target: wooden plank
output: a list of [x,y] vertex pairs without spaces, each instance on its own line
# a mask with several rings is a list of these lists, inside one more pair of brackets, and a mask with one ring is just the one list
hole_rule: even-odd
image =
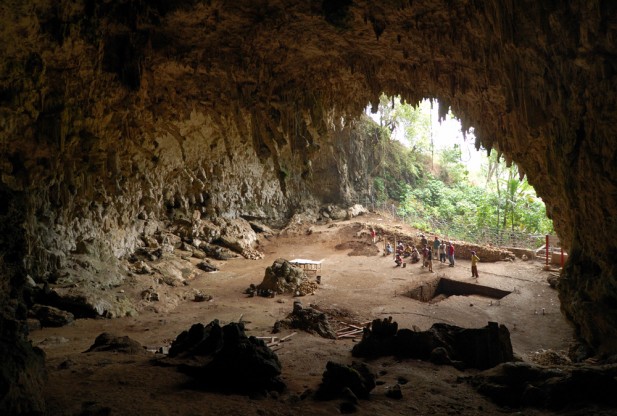
[[337,335],[338,338],[343,338],[347,337],[351,335],[355,336],[363,333],[363,330],[354,330],[349,332]]
[[342,336],[350,334],[362,332],[364,330],[353,329],[336,335],[338,336]]
[[266,343],[278,342],[278,337],[274,336],[255,336],[256,339],[264,340],[268,342]]
[[284,337],[280,339],[280,342],[284,342],[288,340],[292,337],[297,334],[297,332],[293,332],[293,333]]
[[363,329],[362,327],[355,325],[342,321],[339,322],[341,323],[348,326],[348,327],[358,329]]
[[355,338],[359,336],[360,335],[362,335],[359,332],[354,334],[352,333],[348,334],[338,337],[341,338]]

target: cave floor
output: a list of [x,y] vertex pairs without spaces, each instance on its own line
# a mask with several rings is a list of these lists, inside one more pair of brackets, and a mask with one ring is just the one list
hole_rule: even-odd
[[[392,258],[380,255],[348,255],[351,250],[335,249],[354,241],[361,246],[370,240],[367,232],[357,235],[362,223],[396,228],[415,235],[416,231],[375,214],[348,221],[312,226],[312,232],[261,239],[258,249],[266,255],[262,260],[235,259],[227,261],[213,261],[221,270],[214,273],[196,272],[187,285],[160,285],[155,288],[159,294],[159,302],[139,302],[141,293],[153,283],[137,275],[115,290],[141,304],[138,316],[113,319],[81,319],[69,326],[38,330],[31,333],[31,342],[45,350],[49,376],[45,392],[49,415],[107,414],[123,415],[314,415],[339,413],[340,400],[322,402],[301,396],[308,390],[316,391],[328,360],[344,363],[352,362],[350,351],[357,339],[329,340],[300,331],[275,349],[282,364],[287,391],[274,397],[260,398],[210,393],[185,388],[188,377],[172,368],[151,365],[154,352],[131,355],[116,353],[83,353],[101,332],[130,336],[151,351],[170,344],[177,335],[197,322],[207,323],[217,318],[223,324],[243,318],[248,335],[269,336],[274,322],[290,313],[295,298],[290,295],[281,295],[274,298],[248,297],[243,292],[251,283],[260,284],[266,267],[278,258],[323,260],[321,284],[314,294],[299,298],[305,306],[314,305],[342,321],[360,323],[391,316],[403,328],[428,329],[433,323],[443,322],[465,327],[484,327],[489,320],[503,323],[509,328],[515,354],[527,361],[537,360],[543,350],[565,352],[573,338],[572,330],[560,312],[557,294],[547,283],[548,272],[542,270],[542,264],[535,261],[480,263],[478,284],[513,292],[500,300],[474,296],[451,296],[439,302],[424,303],[403,295],[419,282],[442,277],[473,283],[468,260],[458,261],[454,269],[434,261],[434,273],[430,273],[417,264],[395,269]],[[459,371],[449,366],[437,366],[426,362],[385,357],[367,362],[379,375],[380,384],[373,390],[370,400],[361,400],[356,414],[373,415],[419,414],[423,415],[552,414],[544,410],[501,408],[481,396],[459,378],[475,374],[474,370]],[[385,391],[402,379],[408,380],[401,387],[403,398],[397,401],[385,396]],[[193,298],[196,291],[211,295],[212,301],[194,302]],[[189,259],[186,267],[193,267],[199,260]],[[275,336],[284,337],[294,331],[286,330]],[[374,247],[368,247],[365,254],[376,253]]]

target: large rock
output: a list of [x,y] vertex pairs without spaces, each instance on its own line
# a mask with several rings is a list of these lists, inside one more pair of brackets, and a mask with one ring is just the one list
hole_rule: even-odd
[[34,304],[31,309],[33,314],[43,327],[59,327],[67,325],[74,321],[74,316],[69,312],[56,308],[50,306]]
[[127,336],[119,336],[108,333],[102,333],[97,337],[92,345],[84,352],[117,352],[129,354],[142,354],[146,351],[140,343]]
[[432,361],[438,364],[451,364],[461,369],[468,367],[480,369],[487,369],[504,362],[513,361],[514,357],[509,332],[505,326],[492,322],[483,328],[473,328],[469,329],[441,323],[436,323],[427,331],[414,331],[407,329],[399,329],[397,324],[388,320],[374,320],[370,329],[365,329],[361,342],[355,345],[352,350],[352,354],[357,357],[377,357],[391,355]]
[[306,277],[304,270],[292,264],[287,260],[281,258],[274,261],[272,265],[266,268],[263,280],[257,287],[258,289],[267,290],[271,290],[278,294],[287,293],[293,293]]
[[275,322],[273,333],[279,332],[281,328],[299,329],[325,338],[336,339],[336,335],[334,331],[331,327],[328,318],[326,314],[310,307],[303,307],[300,301],[296,300],[293,305],[293,310],[286,318]]
[[528,363],[519,362],[517,363],[505,363],[469,378],[470,383],[476,387],[479,392],[489,397],[501,406],[518,407],[531,406],[547,408],[555,410],[570,408],[584,408],[602,406],[613,410],[617,405],[617,398],[614,393],[617,389],[617,364],[594,366],[583,365],[572,367],[549,368]]
[[358,363],[354,362],[350,365],[336,363],[332,361],[327,361],[326,370],[323,374],[322,381],[316,393],[316,398],[323,400],[329,400],[338,398],[344,395],[348,388],[357,398],[368,399],[370,393],[376,386],[376,374],[364,363]]
[[281,371],[281,365],[276,354],[269,349],[262,340],[245,336],[243,324],[239,323],[231,323],[221,327],[216,319],[207,325],[195,324],[189,330],[182,333],[174,340],[169,351],[170,363],[177,365],[179,369],[194,378],[197,386],[211,390],[245,394],[254,392],[281,391],[286,387],[280,377]]

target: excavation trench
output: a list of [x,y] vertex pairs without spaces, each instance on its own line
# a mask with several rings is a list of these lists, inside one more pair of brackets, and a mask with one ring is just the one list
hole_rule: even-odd
[[424,302],[438,302],[454,295],[463,296],[475,295],[495,299],[501,299],[512,292],[487,286],[443,278],[437,278],[430,281],[424,282],[406,292],[405,295],[417,300]]

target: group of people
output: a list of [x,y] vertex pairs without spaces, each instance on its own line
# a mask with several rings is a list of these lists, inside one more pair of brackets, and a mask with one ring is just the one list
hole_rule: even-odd
[[[424,234],[420,234],[421,239],[420,242],[422,258],[422,268],[428,268],[428,272],[433,272],[432,262],[433,258],[445,264],[447,259],[450,268],[455,266],[455,249],[454,244],[450,241],[441,241],[436,235],[430,245],[428,240]],[[410,263],[416,263],[420,261],[420,253],[415,245],[411,244],[406,245],[400,240],[396,246],[395,250],[388,240],[386,242],[384,255],[390,255],[395,254],[395,259],[396,267],[400,266],[405,267],[404,258],[410,258]],[[478,272],[477,265],[480,260],[475,251],[471,251],[471,265],[472,277],[478,278]],[[371,237],[374,244],[376,241],[376,231],[371,227]]]
[[449,241],[440,241],[436,235],[432,244],[435,255],[435,259],[439,259],[441,263],[445,263],[447,258],[449,263],[449,267],[454,267],[455,263],[455,257],[454,259],[455,252],[455,248],[453,244]]
[[[450,267],[454,267],[455,263],[455,246],[449,241],[440,241],[437,235],[431,245],[424,234],[421,234],[421,242],[420,240],[422,259],[422,268],[428,268],[428,272],[433,272],[432,264],[433,256],[435,260],[439,260],[441,263],[445,263],[447,258]],[[396,247],[395,260],[397,267],[405,264],[403,258],[410,257],[410,263],[416,263],[420,261],[420,253],[414,244],[410,244],[406,245],[399,241]],[[386,242],[384,255],[390,255],[395,251],[390,242]],[[475,252],[472,252],[472,271],[473,273],[474,260]],[[474,262],[477,265],[479,258]],[[475,273],[477,276],[477,267]]]

